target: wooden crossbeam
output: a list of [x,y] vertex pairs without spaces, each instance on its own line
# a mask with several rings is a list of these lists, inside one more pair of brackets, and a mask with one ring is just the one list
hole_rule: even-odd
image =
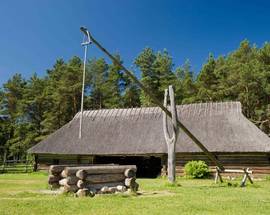
[[[134,74],[123,66],[121,62],[120,62],[111,54],[90,34],[90,38],[92,43],[94,44],[104,53],[117,65],[140,87],[151,99],[153,103],[160,107],[170,118],[172,118],[172,114],[171,113],[159,100],[153,93],[138,80]],[[183,130],[194,142],[204,153],[215,165],[219,167],[219,169],[223,170],[225,169],[221,162],[217,159],[217,157],[213,154],[194,136],[189,129],[180,122],[179,119],[176,119],[177,126]]]
[[243,176],[240,186],[243,187],[246,185],[247,178],[249,180],[252,185],[253,183],[253,181],[251,177],[250,176],[252,173],[252,171],[248,169],[250,168],[236,169],[226,169],[222,170],[218,168],[220,167],[216,167],[215,179],[215,183],[218,183],[219,180],[222,184],[223,182],[223,181],[221,173],[242,173],[243,175]]

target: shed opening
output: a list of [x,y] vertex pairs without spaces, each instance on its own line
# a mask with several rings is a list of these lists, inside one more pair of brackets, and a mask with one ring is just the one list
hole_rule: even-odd
[[99,164],[109,164],[130,165],[136,165],[137,167],[137,177],[142,178],[155,178],[160,175],[162,166],[161,165],[161,158],[159,157],[149,156],[151,157],[143,156],[96,156],[94,160],[94,163]]

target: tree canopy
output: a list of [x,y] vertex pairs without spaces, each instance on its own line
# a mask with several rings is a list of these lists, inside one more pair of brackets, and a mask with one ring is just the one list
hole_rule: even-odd
[[[213,54],[209,55],[201,70],[196,74],[191,69],[191,65],[188,60],[181,66],[175,68],[173,60],[167,50],[155,51],[150,48],[143,49],[134,60],[134,72],[144,85],[148,88],[162,101],[164,89],[170,84],[174,85],[176,94],[176,104],[183,104],[197,102],[241,101],[243,108],[243,113],[262,130],[269,135],[270,129],[270,44],[266,43],[260,48],[244,40],[236,50],[225,56],[219,56],[215,58]],[[38,77],[35,73],[28,80],[20,74],[16,74],[0,87],[0,114],[10,115],[7,121],[0,121],[0,150],[1,156],[5,150],[10,157],[23,158],[26,154],[26,150],[71,120],[80,109],[82,73],[82,60],[75,56],[69,60],[57,59],[53,67],[49,69],[44,77]],[[108,62],[103,58],[94,58],[87,61],[86,72],[85,99],[84,109],[119,108],[145,106],[153,106],[151,99],[128,78],[117,64]],[[116,54],[117,59],[123,63],[120,55]]]

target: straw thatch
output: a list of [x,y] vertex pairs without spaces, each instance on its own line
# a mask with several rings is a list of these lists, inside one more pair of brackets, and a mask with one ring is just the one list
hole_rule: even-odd
[[[162,154],[167,152],[166,144],[164,140],[162,125],[162,111],[156,107],[150,107],[149,108],[109,109],[84,111],[82,139],[78,139],[79,131],[79,113],[67,124],[52,134],[46,139],[36,145],[29,150],[30,153],[39,154],[63,154],[96,155],[131,155],[154,154]],[[206,103],[185,105],[177,106],[178,116],[180,121],[212,152],[270,152],[270,140],[268,136],[261,131],[244,116],[241,111],[241,104],[238,102],[224,102],[222,103]],[[176,152],[201,152],[200,150],[187,135],[181,131],[176,145]]]

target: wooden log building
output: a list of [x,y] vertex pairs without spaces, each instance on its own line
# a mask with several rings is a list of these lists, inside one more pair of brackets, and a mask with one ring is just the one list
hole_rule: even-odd
[[[124,164],[135,164],[138,168],[137,175],[144,177],[155,177],[160,174],[162,170],[166,169],[166,156],[167,150],[162,127],[162,112],[160,108],[156,107],[145,107],[141,108],[119,109],[107,109],[84,111],[82,138],[78,139],[79,133],[79,124],[80,112],[71,121],[36,145],[30,148],[28,152],[34,154],[39,168],[43,168],[51,164],[105,164],[109,163]],[[221,103],[203,103],[177,106],[178,118],[207,148],[207,149],[215,154],[225,167],[233,167],[237,168],[250,167],[257,176],[261,174],[270,174],[270,138],[260,130],[242,114],[241,105],[239,102],[223,102]],[[176,153],[177,173],[182,175],[184,164],[191,160],[205,160],[211,167],[213,165],[196,145],[192,141],[187,135],[180,130],[180,134],[176,144]]]

